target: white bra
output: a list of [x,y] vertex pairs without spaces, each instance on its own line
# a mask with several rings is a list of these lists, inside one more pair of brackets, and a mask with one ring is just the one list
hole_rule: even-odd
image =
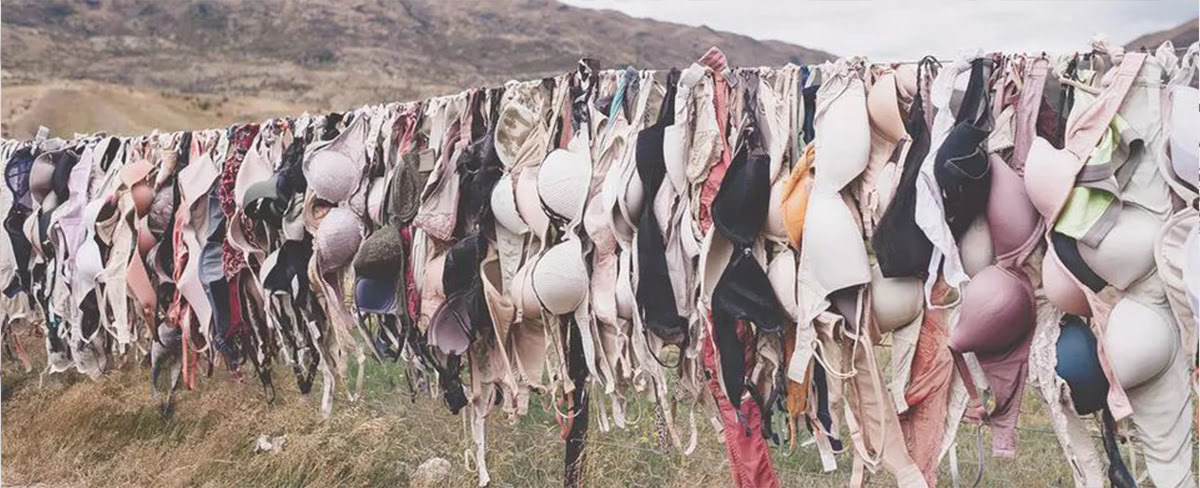
[[1119,301],[1113,308],[1109,317],[1105,338],[1108,361],[1121,385],[1127,391],[1142,385],[1159,376],[1171,363],[1179,346],[1178,331],[1165,313],[1126,297]]

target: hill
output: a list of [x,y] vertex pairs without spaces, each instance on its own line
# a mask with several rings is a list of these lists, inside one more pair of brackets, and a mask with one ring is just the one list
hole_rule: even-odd
[[[580,56],[599,57],[603,66],[684,67],[716,44],[738,65],[775,65],[819,62],[832,57],[826,53],[776,41],[759,41],[740,35],[632,17],[617,12],[577,8],[546,0],[477,0],[446,2],[431,0],[357,0],[334,2],[311,0],[84,0],[62,1],[17,0],[5,3],[0,34],[4,49],[2,77],[6,88],[81,80],[92,81],[179,98],[215,96],[287,101],[284,105],[317,109],[346,108],[369,102],[413,99],[456,92],[468,87],[556,74],[572,69]],[[63,123],[50,119],[41,123],[85,130],[145,130],[146,125],[113,126]],[[15,137],[27,136],[26,128],[8,117],[13,106],[5,96],[6,132]],[[232,110],[221,114],[199,114],[199,120],[238,120]],[[80,88],[90,96],[107,97],[89,86]],[[46,111],[69,111],[75,104]]]

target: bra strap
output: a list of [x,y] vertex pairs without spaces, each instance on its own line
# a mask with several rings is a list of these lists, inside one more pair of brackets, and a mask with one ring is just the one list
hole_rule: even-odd
[[1118,111],[1146,57],[1146,53],[1126,53],[1122,62],[1110,84],[1082,114],[1066,129],[1065,148],[1080,159],[1081,163],[1086,161]]

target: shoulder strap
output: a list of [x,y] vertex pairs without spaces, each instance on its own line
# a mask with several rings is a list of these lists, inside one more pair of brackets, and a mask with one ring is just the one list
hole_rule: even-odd
[[1092,150],[1097,144],[1120,107],[1146,57],[1146,53],[1126,53],[1120,66],[1108,87],[1097,96],[1095,101],[1067,128],[1065,140],[1066,149],[1082,161],[1086,161]]

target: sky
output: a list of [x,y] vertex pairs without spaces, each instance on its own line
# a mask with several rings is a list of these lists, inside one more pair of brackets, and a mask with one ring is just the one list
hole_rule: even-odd
[[1198,16],[1200,3],[1195,0],[727,0],[560,0],[565,3],[581,7],[618,10],[628,15],[697,26],[703,25],[760,39],[772,39],[823,50],[839,55],[864,55],[878,61],[901,61],[918,59],[927,54],[951,56],[964,48],[980,48],[988,51],[1057,53],[1087,49],[1092,38],[1101,34],[1115,44],[1122,45],[1143,34],[1173,27]]

